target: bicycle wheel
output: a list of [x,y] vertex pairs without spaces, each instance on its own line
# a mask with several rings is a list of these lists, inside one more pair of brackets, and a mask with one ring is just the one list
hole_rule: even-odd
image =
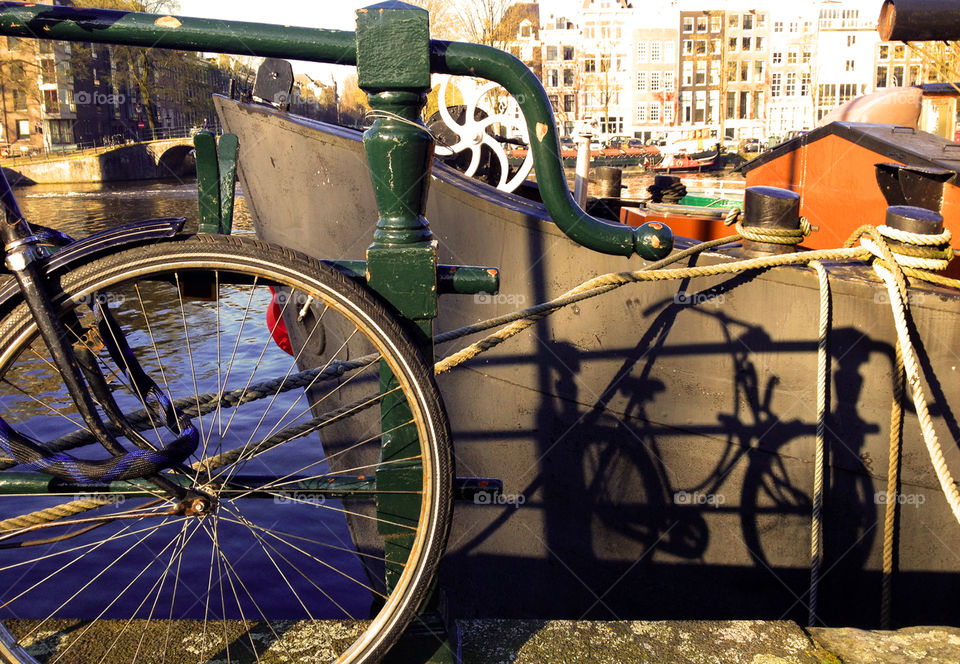
[[[173,435],[144,408],[124,365],[96,325],[96,308],[106,306],[145,371],[200,431],[200,446],[182,465],[163,471],[161,477],[204,497],[200,504],[176,499],[145,478],[83,486],[0,464],[0,643],[0,655],[10,662],[366,662],[379,660],[409,622],[426,593],[445,543],[450,518],[452,470],[448,428],[430,369],[382,304],[339,273],[303,256],[254,241],[215,236],[198,236],[129,250],[82,265],[61,276],[55,303],[78,347],[92,352],[115,400],[141,434],[159,448]],[[0,415],[10,426],[47,446],[86,459],[110,456],[90,438],[64,388],[24,304],[0,322]],[[288,326],[289,354],[275,341],[284,325]]]

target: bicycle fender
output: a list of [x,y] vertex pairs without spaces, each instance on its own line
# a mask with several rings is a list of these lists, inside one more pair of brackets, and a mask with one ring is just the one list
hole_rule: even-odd
[[[136,222],[98,232],[68,245],[47,259],[43,267],[43,273],[50,275],[66,272],[75,265],[91,259],[97,256],[138,245],[150,244],[174,237],[181,232],[185,223],[185,218],[163,218]],[[19,289],[15,280],[11,279],[0,286],[0,313],[5,313],[11,306],[13,301],[19,294]]]

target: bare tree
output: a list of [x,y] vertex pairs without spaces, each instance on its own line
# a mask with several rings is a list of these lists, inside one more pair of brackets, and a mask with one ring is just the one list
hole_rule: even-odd
[[430,15],[430,23],[431,37],[435,39],[443,39],[452,40],[461,38],[461,28],[454,1],[450,0],[410,0],[411,3],[428,11]]
[[455,12],[463,38],[470,42],[503,48],[506,42],[514,36],[503,34],[501,28],[502,19],[513,2],[509,0],[460,0],[456,3]]
[[[143,107],[143,113],[151,131],[156,130],[157,113],[156,102],[159,98],[172,96],[175,91],[165,89],[165,83],[177,78],[161,74],[183,69],[183,53],[157,48],[142,48],[123,46],[114,46],[111,51],[116,68],[115,84],[125,84],[129,89],[138,91]],[[178,0],[75,0],[75,6],[149,13],[173,13],[179,10]],[[74,60],[74,66],[82,66],[82,60],[85,56],[82,49],[78,49],[78,53]]]

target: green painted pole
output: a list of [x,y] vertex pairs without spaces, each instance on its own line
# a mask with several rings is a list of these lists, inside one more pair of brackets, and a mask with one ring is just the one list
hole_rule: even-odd
[[[379,214],[373,244],[367,249],[366,282],[386,299],[409,325],[428,363],[433,362],[432,333],[438,298],[436,244],[424,215],[435,143],[419,118],[430,87],[430,65],[429,14],[424,10],[393,0],[357,10],[357,59],[359,87],[367,93],[375,121],[363,138]],[[380,465],[375,474],[379,495],[377,501],[378,528],[385,538],[386,587],[393,588],[407,561],[415,539],[409,528],[419,522],[423,493],[421,445],[410,410],[393,374],[381,363],[381,417],[383,430]],[[399,662],[453,662],[457,658],[444,629],[418,629],[425,624],[443,624],[442,620],[417,618],[387,660]],[[435,593],[422,609],[435,616]]]

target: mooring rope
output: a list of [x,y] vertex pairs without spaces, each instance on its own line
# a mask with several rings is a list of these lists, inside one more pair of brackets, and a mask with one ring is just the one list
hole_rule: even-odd
[[811,554],[810,587],[808,611],[808,625],[812,626],[816,625],[819,581],[822,558],[822,518],[826,415],[828,410],[829,370],[828,335],[831,315],[830,288],[827,271],[819,261],[812,261],[809,266],[816,270],[818,276],[820,300],[819,315],[817,373],[817,420],[815,444],[814,483],[811,528]]
[[902,450],[903,396],[905,373],[902,351],[898,340],[896,346],[896,362],[893,379],[893,394],[891,411],[886,498],[884,517],[883,561],[881,599],[881,614],[880,625],[882,629],[889,629],[891,625],[892,611],[892,580],[894,564],[895,525],[899,502],[899,475]]

